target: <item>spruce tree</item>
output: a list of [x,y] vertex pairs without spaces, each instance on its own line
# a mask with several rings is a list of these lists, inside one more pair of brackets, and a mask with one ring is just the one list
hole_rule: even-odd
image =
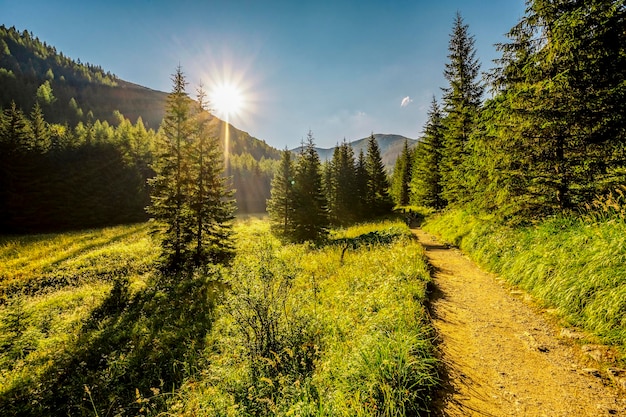
[[152,204],[148,207],[148,212],[159,225],[162,239],[163,257],[165,267],[174,270],[179,270],[183,268],[188,255],[186,242],[192,234],[189,228],[189,211],[186,206],[185,196],[189,189],[190,176],[188,162],[186,158],[192,134],[192,126],[190,120],[190,100],[185,90],[187,83],[180,65],[172,77],[173,88],[167,98],[166,111],[158,138],[154,162],[152,167],[156,176],[149,181],[152,188],[151,198]]
[[530,2],[526,14],[508,34],[510,42],[498,45],[503,54],[492,76],[497,94],[491,106],[492,118],[487,124],[485,139],[479,145],[487,151],[484,155],[492,164],[493,180],[502,191],[500,200],[506,203],[508,216],[535,217],[582,206],[597,195],[624,181],[623,167],[626,161],[624,151],[626,103],[623,99],[626,89],[623,82],[626,71],[626,34],[623,30],[625,20],[624,3],[600,0],[585,2],[535,0]]
[[294,192],[295,178],[294,165],[291,151],[286,149],[282,151],[280,163],[277,171],[274,176],[271,186],[271,197],[267,203],[267,209],[271,223],[271,227],[273,232],[278,235],[287,238],[294,236],[295,226],[295,197]]
[[396,205],[401,206],[407,206],[410,202],[410,185],[413,163],[413,151],[409,149],[408,142],[409,141],[405,140],[402,152],[396,160],[391,180],[391,194]]
[[30,115],[30,127],[31,135],[33,140],[32,147],[34,151],[44,154],[49,150],[51,145],[50,138],[50,134],[48,124],[45,120],[43,112],[38,102],[36,102]]
[[220,148],[217,138],[208,134],[208,126],[211,116],[204,108],[204,101],[205,95],[201,85],[198,90],[197,101],[194,105],[193,123],[195,128],[189,150],[189,161],[192,180],[188,197],[191,213],[194,223],[192,227],[194,244],[193,255],[193,262],[196,267],[210,262],[219,264],[229,259],[233,255],[232,232],[232,224],[234,209],[233,191],[228,186],[228,179],[224,175],[223,153]]
[[32,143],[32,138],[29,121],[20,108],[13,101],[10,107],[3,111],[3,119],[0,125],[0,143],[3,154],[7,155],[27,151]]
[[369,217],[375,217],[390,213],[393,208],[393,201],[389,193],[389,182],[382,159],[379,146],[373,134],[368,139],[367,146],[366,169],[368,178],[367,201],[367,206],[369,209]]
[[470,197],[465,175],[467,160],[467,156],[469,152],[467,145],[479,114],[483,89],[479,79],[480,64],[476,57],[475,42],[474,37],[469,34],[469,27],[464,22],[461,15],[457,12],[448,48],[449,52],[448,57],[449,61],[445,66],[444,75],[449,84],[444,90],[443,102],[446,115],[444,119],[445,132],[444,137],[444,150],[441,163],[441,170],[443,190],[443,196],[449,203],[465,201]]
[[293,238],[297,241],[316,241],[324,238],[328,231],[329,222],[327,205],[327,201],[323,191],[321,164],[318,153],[315,148],[314,140],[311,130],[307,135],[307,139],[297,160],[295,171],[294,199],[295,203],[294,217],[295,227]]
[[354,154],[352,147],[344,140],[342,144],[336,147],[334,153],[333,158],[330,164],[331,170],[330,182],[329,209],[332,223],[338,225],[346,225],[352,223],[356,219],[354,210],[357,197],[356,186],[356,176]]
[[440,209],[446,205],[442,195],[441,176],[441,161],[443,149],[443,141],[444,129],[442,121],[443,117],[440,108],[434,96],[428,114],[428,119],[424,128],[422,137],[416,148],[414,162],[411,179],[411,199],[413,204]]
[[355,172],[355,190],[356,198],[354,204],[355,221],[361,221],[366,219],[368,191],[368,175],[366,165],[366,159],[362,148],[359,151],[359,155],[356,161]]
[[173,77],[173,90],[168,96],[165,115],[157,143],[157,149],[153,166],[156,176],[149,181],[152,186],[152,205],[147,209],[161,229],[164,266],[169,270],[180,271],[187,268],[200,266],[208,262],[225,262],[232,253],[231,225],[234,209],[231,192],[228,188],[223,173],[223,160],[217,139],[208,136],[206,125],[210,116],[202,109],[203,93],[199,93],[199,102],[193,103],[185,92],[186,80],[179,66]]

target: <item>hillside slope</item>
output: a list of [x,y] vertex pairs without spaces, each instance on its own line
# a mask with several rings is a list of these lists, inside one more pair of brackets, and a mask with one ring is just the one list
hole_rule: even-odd
[[[7,28],[3,24],[0,28],[0,108],[9,108],[12,101],[27,114],[37,101],[41,103],[47,122],[74,125],[81,121],[85,123],[95,120],[106,121],[113,126],[119,122],[113,113],[117,110],[134,124],[140,116],[146,128],[158,129],[165,111],[165,104],[168,93],[158,91],[122,80],[98,66],[82,63],[65,56],[53,46],[48,45],[26,30],[20,32],[15,27]],[[231,125],[230,130],[231,153],[236,154],[250,153],[256,161],[262,158],[279,159],[279,151]],[[214,118],[212,134],[219,135],[221,120]]]

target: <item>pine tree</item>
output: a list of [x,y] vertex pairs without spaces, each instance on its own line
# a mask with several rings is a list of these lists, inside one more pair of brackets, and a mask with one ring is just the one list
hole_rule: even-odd
[[424,128],[422,137],[416,148],[414,162],[411,179],[411,198],[413,204],[440,209],[446,205],[442,195],[441,176],[441,161],[443,149],[443,141],[444,129],[442,121],[443,117],[440,108],[434,96],[428,114],[428,119]]
[[449,203],[464,201],[468,199],[470,191],[465,181],[466,157],[469,152],[467,144],[479,114],[483,89],[479,79],[480,64],[476,57],[475,42],[474,37],[469,34],[468,25],[464,24],[461,14],[457,13],[449,43],[449,62],[445,64],[444,76],[450,85],[443,89],[443,102],[446,115],[444,119],[445,132],[444,137],[444,152],[442,156],[441,169],[443,192],[443,196]]
[[401,206],[407,206],[410,202],[410,185],[413,163],[413,151],[409,149],[408,142],[409,141],[405,140],[402,152],[396,160],[391,180],[391,194],[396,205]]
[[329,220],[332,216],[331,213],[332,209],[334,196],[333,187],[334,178],[333,177],[333,167],[332,160],[325,160],[321,165],[322,176],[323,190],[324,195],[326,199],[329,213]]
[[13,101],[11,107],[3,111],[3,120],[0,126],[0,144],[3,154],[8,155],[13,153],[26,151],[32,143],[29,123],[27,118]]
[[287,238],[293,236],[296,228],[295,221],[295,199],[294,192],[295,178],[294,165],[291,151],[286,149],[282,152],[280,163],[271,185],[271,197],[267,203],[267,209],[271,223],[271,227],[274,233],[280,236]]
[[502,191],[499,200],[505,202],[507,214],[522,217],[544,215],[581,206],[596,195],[625,180],[622,168],[626,162],[623,144],[626,137],[625,100],[626,86],[623,82],[626,71],[626,43],[624,2],[598,0],[587,2],[534,0],[530,2],[526,15],[508,34],[510,42],[498,46],[503,54],[492,76],[498,95],[491,106],[492,120],[485,125],[490,143],[479,143],[492,165],[492,179]]
[[208,136],[207,122],[211,116],[203,109],[204,93],[200,88],[197,103],[192,103],[185,90],[186,82],[182,69],[178,67],[173,77],[173,90],[168,96],[165,116],[158,139],[157,150],[153,166],[156,176],[149,181],[152,186],[152,205],[147,209],[161,227],[164,266],[169,270],[180,271],[190,267],[198,267],[210,262],[224,262],[232,255],[231,226],[234,210],[232,191],[228,189],[223,173],[223,160],[217,139]]
[[356,197],[354,206],[355,220],[360,221],[366,219],[368,191],[368,175],[366,165],[366,159],[362,148],[360,149],[355,168],[355,191]]
[[38,102],[36,102],[30,115],[30,129],[33,142],[33,149],[38,152],[44,154],[50,149],[51,144],[48,123],[45,121],[43,112]]
[[174,270],[183,269],[188,255],[187,241],[192,234],[189,229],[190,219],[185,197],[189,190],[190,176],[188,162],[186,158],[192,134],[192,127],[190,121],[190,100],[185,90],[187,84],[180,65],[172,77],[173,85],[172,92],[167,96],[166,112],[158,139],[154,163],[152,167],[155,172],[155,177],[150,180],[152,191],[151,197],[152,203],[148,211],[157,222],[161,228],[163,255],[165,267]]
[[227,183],[228,179],[224,176],[224,167],[223,156],[217,138],[208,135],[208,129],[207,125],[212,116],[204,109],[205,94],[201,85],[198,90],[197,101],[194,105],[193,121],[194,130],[189,149],[189,162],[192,180],[188,197],[189,201],[190,214],[193,219],[192,231],[194,245],[192,258],[194,266],[200,266],[210,262],[215,263],[223,263],[232,256],[234,250],[232,240],[232,224],[234,209],[233,191],[229,188]]
[[357,198],[357,194],[355,186],[356,174],[355,169],[354,152],[351,146],[345,140],[342,144],[336,147],[334,153],[333,158],[330,164],[331,171],[329,193],[328,197],[330,214],[332,223],[338,225],[346,225],[354,222],[355,218],[354,205]]
[[379,146],[373,134],[368,139],[367,146],[366,169],[368,177],[367,206],[369,209],[369,217],[375,217],[390,213],[393,207],[393,202],[389,192],[389,182],[382,159]]
[[307,139],[298,158],[295,169],[295,180],[294,193],[295,209],[294,214],[295,229],[293,238],[297,241],[316,241],[325,237],[328,231],[329,224],[327,202],[323,190],[321,167],[319,156],[315,148],[312,132],[308,131]]

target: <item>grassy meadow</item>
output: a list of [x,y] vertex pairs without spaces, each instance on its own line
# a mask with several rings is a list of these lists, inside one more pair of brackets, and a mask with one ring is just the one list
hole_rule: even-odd
[[331,416],[396,416],[425,414],[437,379],[432,336],[423,305],[429,276],[421,248],[402,222],[383,222],[334,231],[326,245],[283,244],[270,234],[268,222],[250,217],[236,223],[237,256],[229,267],[208,267],[189,276],[163,276],[154,271],[159,251],[145,224],[61,234],[1,238],[0,243],[0,408],[8,415],[193,415],[210,416],[269,415]]
[[622,361],[626,361],[626,240],[626,220],[610,210],[604,214],[596,208],[593,215],[573,216],[558,216],[530,226],[511,228],[499,225],[490,217],[482,217],[459,210],[446,212],[428,219],[423,228],[440,236],[446,241],[461,248],[480,264],[501,276],[509,282],[527,291],[545,307],[555,309],[567,324],[582,328],[596,335],[605,343],[618,346],[621,350]]

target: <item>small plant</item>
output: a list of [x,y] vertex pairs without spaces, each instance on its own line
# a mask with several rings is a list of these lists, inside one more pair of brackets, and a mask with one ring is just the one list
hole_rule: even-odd
[[285,395],[297,395],[296,393],[288,394],[294,386],[305,382],[312,374],[319,350],[315,327],[311,317],[300,310],[296,296],[292,291],[293,283],[298,271],[276,256],[271,245],[261,243],[255,252],[259,255],[257,260],[241,259],[233,265],[232,275],[229,281],[231,292],[226,299],[224,309],[233,322],[237,342],[243,347],[245,376],[241,382],[246,390],[236,395],[243,407],[253,415],[275,415],[280,403],[286,401]]
[[598,196],[590,203],[585,204],[585,208],[582,212],[582,216],[589,224],[595,224],[605,222],[613,222],[618,221],[626,224],[626,185],[622,185],[605,195]]

